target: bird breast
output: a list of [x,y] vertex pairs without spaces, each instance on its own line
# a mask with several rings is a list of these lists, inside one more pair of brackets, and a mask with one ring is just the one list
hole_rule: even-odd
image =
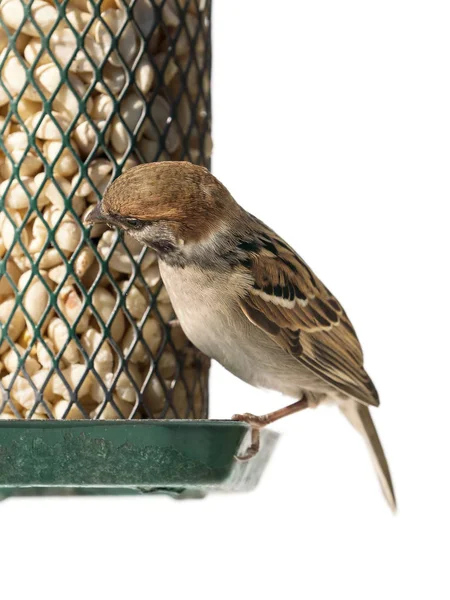
[[233,274],[212,271],[207,272],[194,266],[174,267],[160,260],[160,267],[161,275],[176,314],[185,333],[192,343],[209,356],[221,362],[224,344],[236,343],[239,333],[236,329],[236,319],[241,320],[236,302],[238,297],[237,282],[233,280]]

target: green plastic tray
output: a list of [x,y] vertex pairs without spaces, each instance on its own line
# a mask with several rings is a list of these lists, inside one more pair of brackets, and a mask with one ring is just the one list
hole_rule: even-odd
[[268,430],[262,430],[260,452],[249,461],[237,461],[235,456],[244,453],[249,443],[249,427],[244,423],[229,421],[195,420],[92,421],[0,421],[0,498],[16,495],[126,494],[161,492],[181,497],[200,497],[210,490],[233,491],[248,491],[256,486],[272,452],[278,435]]

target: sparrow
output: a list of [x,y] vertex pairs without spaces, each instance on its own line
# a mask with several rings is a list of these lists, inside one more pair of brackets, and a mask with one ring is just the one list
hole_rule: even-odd
[[251,425],[252,443],[243,459],[248,459],[259,451],[259,429],[283,417],[325,402],[335,402],[367,442],[385,496],[391,508],[395,511],[396,501],[388,464],[369,409],[379,405],[378,394],[363,365],[363,353],[353,326],[341,305],[310,268],[284,240],[257,218],[246,211],[235,201],[226,187],[205,168],[186,162],[168,161],[140,165],[128,170],[109,185],[103,197],[86,218],[88,224],[102,222],[125,231],[157,254],[161,276],[180,324],[190,342],[209,357],[216,360],[237,377],[254,386],[278,391],[294,400],[290,405],[259,417],[248,413],[232,417]]

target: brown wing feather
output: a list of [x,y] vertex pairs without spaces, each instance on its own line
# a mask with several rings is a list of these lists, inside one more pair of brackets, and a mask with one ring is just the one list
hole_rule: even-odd
[[258,239],[258,250],[250,253],[250,259],[245,266],[250,269],[255,284],[241,301],[241,308],[249,320],[268,334],[283,348],[314,373],[333,386],[366,404],[379,405],[378,396],[375,387],[363,367],[363,353],[354,329],[340,304],[296,253],[280,238],[258,221],[260,228]]

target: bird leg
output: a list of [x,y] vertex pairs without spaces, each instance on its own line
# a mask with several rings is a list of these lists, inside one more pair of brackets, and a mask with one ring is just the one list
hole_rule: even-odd
[[260,429],[284,417],[300,411],[308,407],[308,402],[304,395],[301,399],[288,406],[260,416],[254,415],[250,413],[238,414],[233,415],[232,420],[242,421],[247,423],[256,428]]
[[290,405],[267,414],[259,416],[248,413],[233,415],[232,420],[246,422],[251,426],[251,444],[244,455],[235,457],[239,460],[244,461],[250,459],[258,453],[260,446],[260,430],[264,427],[284,417],[308,408],[308,403],[307,399],[304,395],[301,399]]

